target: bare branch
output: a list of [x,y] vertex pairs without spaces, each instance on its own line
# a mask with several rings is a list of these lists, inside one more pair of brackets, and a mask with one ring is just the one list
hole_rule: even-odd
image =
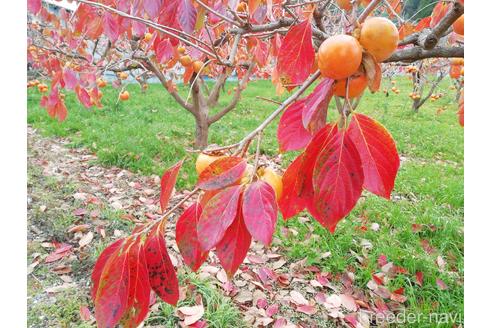
[[230,103],[225,107],[218,113],[215,115],[211,116],[208,120],[209,125],[214,123],[221,119],[224,116],[233,109],[235,108],[239,100],[244,87],[248,80],[252,72],[254,65],[252,61],[249,66],[247,71],[240,82]]
[[440,39],[457,19],[464,13],[464,7],[459,1],[455,1],[452,7],[448,12],[430,32],[423,40],[419,39],[419,43],[424,49],[429,50],[435,47]]
[[422,48],[416,47],[399,50],[392,54],[393,55],[384,62],[395,62],[404,61],[411,62],[427,58],[443,58],[464,57],[464,47],[436,47],[430,50],[426,50]]
[[159,80],[163,86],[176,101],[178,104],[194,115],[196,115],[196,114],[193,108],[187,104],[185,102],[177,92],[173,90],[169,90],[168,86],[168,82],[164,75],[156,65],[150,59],[146,58],[145,57],[145,62],[147,65],[149,69]]

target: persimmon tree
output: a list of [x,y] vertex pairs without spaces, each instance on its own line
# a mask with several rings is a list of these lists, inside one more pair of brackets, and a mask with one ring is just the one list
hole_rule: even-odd
[[438,61],[434,59],[420,61],[417,65],[410,65],[405,68],[406,73],[410,75],[413,85],[412,92],[408,95],[412,100],[412,110],[417,113],[419,110],[428,100],[435,101],[442,97],[442,92],[436,93],[438,86],[447,74],[449,63],[448,61]]
[[[151,289],[165,302],[176,304],[179,294],[178,281],[167,251],[164,235],[167,221],[174,217],[185,202],[193,201],[176,220],[176,242],[185,263],[195,272],[214,249],[228,277],[233,277],[246,256],[253,239],[267,246],[271,243],[279,212],[286,221],[305,210],[333,234],[339,221],[352,211],[364,189],[378,196],[390,199],[400,162],[395,142],[388,131],[374,119],[357,110],[365,91],[376,92],[380,88],[383,63],[420,61],[426,58],[455,58],[464,56],[464,43],[449,42],[453,24],[464,12],[464,1],[440,2],[433,15],[418,22],[404,21],[399,15],[405,3],[398,1],[308,1],[252,0],[244,2],[221,0],[146,0],[102,1],[76,0],[80,5],[73,16],[62,12],[59,20],[44,10],[39,0],[29,0],[29,9],[42,19],[35,33],[48,34],[53,45],[38,44],[34,35],[29,40],[29,58],[51,81],[51,91],[40,100],[50,115],[63,119],[67,113],[61,89],[73,90],[86,107],[101,104],[100,75],[107,69],[122,73],[131,67],[156,76],[179,103],[188,104],[175,90],[168,76],[176,73],[172,69],[179,61],[184,67],[183,80],[190,82],[190,94],[194,105],[205,104],[206,85],[200,77],[206,72],[217,80],[209,93],[214,101],[227,77],[235,70],[245,82],[253,72],[259,77],[270,76],[278,92],[286,89],[291,93],[260,125],[236,143],[209,148],[199,155],[196,165],[199,176],[195,188],[177,203],[169,206],[182,161],[165,171],[161,179],[161,218],[135,227],[131,235],[118,240],[104,250],[95,265],[92,275],[96,319],[100,327],[113,327],[120,323],[128,327],[137,327],[147,315]],[[263,130],[280,116],[277,133],[280,152],[298,151],[298,155],[281,177],[259,161]],[[333,99],[337,113],[335,120],[327,122],[328,105]],[[122,58],[123,49],[132,56]],[[306,90],[315,85],[314,89],[305,96]],[[218,112],[219,117],[229,109]]]

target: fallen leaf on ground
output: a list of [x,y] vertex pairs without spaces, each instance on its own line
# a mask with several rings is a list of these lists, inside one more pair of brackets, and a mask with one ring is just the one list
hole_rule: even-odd
[[88,245],[92,242],[94,235],[92,232],[89,232],[83,236],[79,241],[79,245],[80,247],[84,247]]
[[304,313],[310,315],[312,315],[316,313],[317,312],[317,308],[315,306],[311,305],[301,305],[296,308],[296,310],[299,312]]
[[292,302],[296,304],[297,305],[308,305],[309,303],[302,294],[297,291],[293,290],[290,293],[291,298]]
[[436,281],[436,283],[438,287],[440,290],[444,290],[448,289],[448,287],[441,279],[437,278]]
[[184,321],[183,323],[187,326],[194,324],[196,322],[201,319],[204,314],[204,308],[202,304],[194,306],[187,306],[181,307],[176,310],[177,315],[180,319]]

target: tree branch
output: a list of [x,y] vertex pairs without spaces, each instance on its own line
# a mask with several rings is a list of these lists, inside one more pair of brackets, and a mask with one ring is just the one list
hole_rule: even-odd
[[215,115],[211,116],[208,120],[208,124],[210,125],[216,122],[233,109],[235,108],[239,100],[244,87],[248,80],[251,74],[254,67],[254,63],[252,61],[249,65],[249,66],[247,71],[241,80],[230,103],[225,107],[218,113]]
[[194,111],[193,107],[188,105],[175,90],[169,90],[168,86],[167,85],[168,82],[164,75],[154,63],[150,59],[146,58],[144,60],[147,65],[149,69],[159,80],[163,86],[176,101],[178,104],[194,115],[197,115]]
[[429,50],[435,47],[440,39],[457,19],[464,13],[464,6],[459,2],[455,0],[455,1],[452,7],[448,12],[430,32],[425,38],[421,39],[419,37],[419,43],[424,49]]
[[426,50],[422,48],[418,47],[413,47],[396,51],[391,57],[383,62],[393,62],[406,61],[411,62],[427,58],[443,58],[464,57],[464,47],[436,47],[430,50]]

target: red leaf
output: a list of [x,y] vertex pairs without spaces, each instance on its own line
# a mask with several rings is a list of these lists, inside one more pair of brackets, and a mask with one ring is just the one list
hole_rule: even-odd
[[118,38],[119,34],[119,25],[115,17],[109,12],[105,12],[103,16],[103,26],[105,35],[110,39],[113,44],[115,43]]
[[199,203],[194,203],[185,210],[176,223],[176,239],[177,245],[185,263],[194,271],[197,271],[201,265],[208,257],[208,252],[202,252],[198,239],[197,225],[203,209]]
[[446,14],[448,10],[448,4],[444,2],[439,2],[434,8],[431,16],[430,27],[435,27]]
[[330,79],[323,79],[317,86],[310,95],[306,97],[305,101],[305,105],[303,110],[302,115],[303,126],[308,130],[315,133],[319,130],[326,125],[326,114],[327,108],[333,94],[332,92],[332,88],[334,80]]
[[78,86],[75,89],[77,96],[80,102],[87,108],[91,107],[92,104],[90,96],[86,89],[82,87]]
[[379,285],[384,285],[384,283],[383,279],[378,276],[374,274],[373,273],[372,277],[375,282]]
[[45,263],[51,263],[59,260],[64,257],[68,255],[73,247],[72,245],[66,244],[62,244],[62,245],[58,247],[51,253],[45,258]]
[[95,264],[92,272],[91,279],[93,284],[91,292],[91,295],[94,301],[99,287],[99,282],[104,268],[110,258],[120,247],[122,245],[123,239],[119,239],[104,249],[98,258]]
[[151,287],[162,300],[172,305],[176,305],[179,298],[179,290],[178,281],[174,267],[168,254],[164,237],[163,227],[160,223],[151,233],[146,240],[145,249],[145,253],[150,283]]
[[191,0],[182,0],[181,4],[178,10],[179,19],[181,27],[183,31],[190,34],[194,31],[197,17],[197,12]]
[[296,308],[296,310],[299,312],[306,313],[304,314],[311,315],[316,314],[317,310],[315,306],[311,305],[301,305]]
[[391,135],[381,124],[369,117],[361,114],[354,114],[348,130],[348,134],[355,145],[362,161],[362,166],[364,174],[364,188],[377,195],[389,199],[394,186],[396,176],[400,165],[400,161],[395,143]]
[[339,130],[335,127],[328,137],[316,160],[313,173],[314,201],[314,211],[310,209],[311,214],[324,226],[328,228],[332,232],[334,232],[338,221],[347,215],[356,204],[362,192],[362,188],[364,176],[359,155],[355,146],[348,135],[345,130]]
[[223,238],[217,246],[216,252],[222,266],[225,270],[229,278],[231,278],[237,270],[244,259],[251,244],[251,237],[244,223],[244,221],[240,211],[238,211],[234,221],[227,230]]
[[75,72],[69,68],[65,68],[63,72],[63,79],[65,83],[65,88],[70,90],[74,90],[74,89],[77,84],[77,78]]
[[145,318],[149,310],[150,298],[150,293],[151,289],[149,279],[149,273],[147,269],[144,246],[139,237],[130,247],[128,251],[129,255],[128,254],[129,286],[129,292],[126,310],[121,321],[124,327],[137,327]]
[[436,279],[436,283],[439,289],[442,290],[447,290],[448,288],[448,287],[441,279],[437,278]]
[[176,183],[177,177],[180,169],[183,163],[183,159],[176,164],[164,172],[161,178],[161,183],[160,203],[162,212],[164,212],[167,206],[171,196]]
[[415,26],[414,30],[415,32],[419,32],[425,28],[427,28],[431,25],[430,24],[432,18],[429,16],[430,17],[426,17],[420,20],[419,23]]
[[378,258],[377,262],[378,262],[379,267],[382,267],[388,263],[387,258],[384,254],[381,254]]
[[274,189],[269,184],[260,180],[258,180],[249,185],[244,193],[242,209],[245,224],[252,237],[265,245],[269,245],[271,243],[277,220],[277,206]]
[[42,6],[41,0],[28,0],[27,3],[27,5],[28,11],[32,13],[33,14],[37,14],[40,10]]
[[287,108],[281,116],[277,131],[277,135],[280,151],[281,152],[303,149],[309,142],[312,138],[311,133],[302,125],[302,115],[305,104],[305,99],[301,99],[296,101]]
[[162,0],[143,0],[143,3],[144,9],[150,17],[151,19],[157,17],[161,8]]
[[227,229],[232,223],[237,213],[240,196],[242,190],[242,186],[232,186],[222,191],[210,199],[206,205],[200,217],[197,227],[198,238],[203,251],[208,251],[214,247],[224,236]]
[[315,58],[315,52],[312,45],[312,30],[310,20],[308,19],[296,25],[292,26],[287,33],[280,48],[276,66],[280,79],[284,85],[290,90],[299,85],[308,77]]
[[156,54],[157,60],[161,63],[165,63],[169,61],[172,57],[174,53],[173,47],[169,39],[168,38],[162,39],[160,37],[156,37],[154,41],[154,49]]
[[179,8],[181,4],[181,0],[166,0],[165,4],[162,7],[159,13],[153,17],[159,16],[158,23],[160,24],[176,28],[180,28],[179,19]]
[[89,321],[91,318],[91,313],[87,306],[83,306],[81,305],[79,309],[79,311],[80,317],[82,321]]
[[422,287],[423,283],[423,272],[419,271],[415,273],[416,282],[417,284]]
[[114,327],[121,319],[127,308],[130,280],[128,266],[128,252],[127,245],[125,245],[122,252],[114,252],[107,261],[103,269],[99,282],[99,286],[96,293],[95,300],[95,315],[98,325],[102,327]]
[[279,206],[284,220],[287,220],[300,212],[306,208],[306,201],[301,197],[301,193],[304,181],[302,172],[304,161],[304,153],[296,158],[289,166],[282,177],[283,192],[281,197],[279,200]]
[[246,162],[243,158],[237,157],[223,157],[216,160],[205,169],[199,176],[197,187],[204,190],[208,190],[221,189],[234,183],[241,178],[246,169]]

